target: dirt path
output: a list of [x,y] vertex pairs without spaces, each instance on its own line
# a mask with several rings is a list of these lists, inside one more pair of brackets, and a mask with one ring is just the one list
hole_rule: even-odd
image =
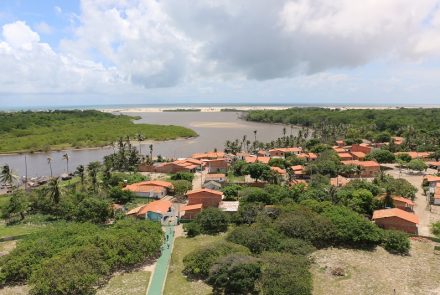
[[191,188],[194,190],[201,189],[202,187],[202,182],[204,174],[203,172],[197,172],[194,174],[194,178],[192,184],[193,187]]

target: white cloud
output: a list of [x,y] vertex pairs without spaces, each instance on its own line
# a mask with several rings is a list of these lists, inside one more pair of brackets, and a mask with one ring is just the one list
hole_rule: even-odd
[[41,22],[35,25],[35,29],[38,33],[42,34],[46,34],[47,35],[52,34],[54,30],[50,25],[45,22]]

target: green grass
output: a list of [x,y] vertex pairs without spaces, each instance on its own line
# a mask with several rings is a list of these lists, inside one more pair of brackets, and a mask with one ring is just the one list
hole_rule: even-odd
[[171,295],[203,295],[212,293],[212,288],[203,282],[199,281],[192,282],[187,280],[185,276],[182,273],[183,267],[183,258],[189,253],[199,247],[207,245],[224,239],[225,235],[210,236],[202,235],[194,238],[190,238],[182,237],[176,238],[171,259],[171,261],[165,286],[165,290],[164,294]]
[[0,213],[3,207],[4,207],[8,204],[10,197],[11,196],[5,195],[0,195]]
[[175,139],[181,137],[190,137],[198,135],[193,130],[183,127],[171,125],[136,124],[132,121],[139,118],[122,115],[116,115],[91,110],[87,111],[68,111],[34,112],[0,113],[0,135],[2,139],[2,143],[0,146],[0,153],[34,151],[40,151],[57,150],[67,148],[74,148],[97,147],[108,145],[122,137],[130,136],[134,141],[137,134],[142,134],[145,139],[158,140],[164,140]]
[[0,223],[0,238],[22,235],[32,233],[42,229],[43,225],[23,224],[7,226],[5,223]]
[[97,295],[145,295],[147,290],[148,284],[151,274],[152,273],[143,270],[133,271],[134,272],[118,274],[112,277],[108,283],[103,287],[98,290]]

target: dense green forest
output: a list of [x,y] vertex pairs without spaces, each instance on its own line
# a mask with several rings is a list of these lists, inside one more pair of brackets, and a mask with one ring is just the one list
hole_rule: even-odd
[[132,121],[139,118],[122,115],[115,115],[92,110],[81,111],[77,110],[67,111],[22,112],[10,113],[0,113],[0,134],[1,138],[0,153],[28,151],[46,151],[52,149],[94,147],[107,145],[115,141],[119,138],[128,136],[136,140],[139,138],[157,140],[166,140],[181,137],[189,137],[197,135],[193,130],[178,126],[168,125],[136,124]]

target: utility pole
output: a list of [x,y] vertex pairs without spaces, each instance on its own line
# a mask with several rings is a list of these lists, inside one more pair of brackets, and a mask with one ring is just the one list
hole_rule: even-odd
[[24,156],[25,162],[25,190],[27,190],[28,175],[27,166],[27,157],[26,155]]

